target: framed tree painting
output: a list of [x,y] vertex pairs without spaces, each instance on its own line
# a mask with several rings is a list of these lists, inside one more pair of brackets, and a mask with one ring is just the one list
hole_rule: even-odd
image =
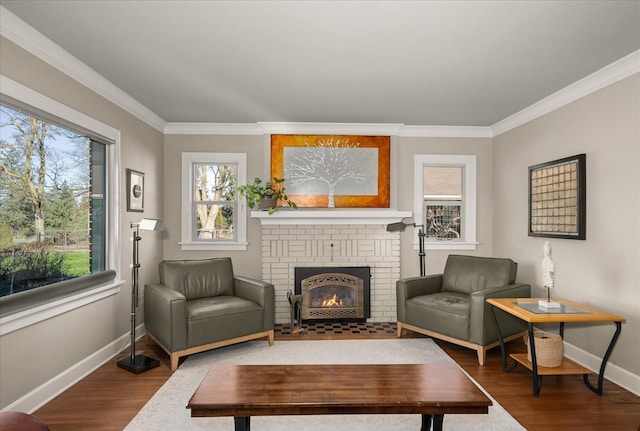
[[390,203],[390,136],[304,135],[271,135],[271,177],[285,178],[287,195],[300,207],[323,207],[327,208],[352,207],[388,208]]
[[144,173],[130,169],[126,169],[127,183],[127,211],[132,212],[144,212]]
[[548,162],[529,167],[529,236],[562,238],[582,240],[586,239],[586,154],[581,154]]

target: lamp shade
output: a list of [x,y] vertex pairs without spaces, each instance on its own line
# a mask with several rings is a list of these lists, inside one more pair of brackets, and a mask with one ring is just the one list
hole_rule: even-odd
[[400,221],[401,222],[398,222],[387,224],[386,229],[389,232],[403,231],[405,230],[407,226],[404,222]]
[[157,231],[161,231],[165,230],[163,223],[159,220],[157,219],[143,218],[138,224],[139,229],[142,230]]

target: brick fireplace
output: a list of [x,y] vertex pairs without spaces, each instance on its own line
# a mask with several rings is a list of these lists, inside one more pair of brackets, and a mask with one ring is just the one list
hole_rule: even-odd
[[411,212],[403,212],[391,210],[311,210],[302,209],[295,211],[282,210],[270,217],[264,212],[252,212],[252,217],[260,218],[262,238],[262,278],[275,285],[275,322],[282,324],[291,321],[287,291],[295,292],[295,267],[337,267],[370,266],[370,317],[365,320],[372,322],[392,322],[396,320],[396,303],[395,284],[400,276],[400,244],[399,233],[386,232],[386,224],[411,216]]

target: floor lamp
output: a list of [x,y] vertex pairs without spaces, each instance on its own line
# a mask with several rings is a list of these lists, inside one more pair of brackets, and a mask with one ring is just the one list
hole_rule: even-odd
[[125,369],[136,374],[138,374],[160,365],[159,360],[141,355],[135,355],[135,342],[136,312],[138,307],[139,297],[138,293],[139,289],[138,271],[140,266],[139,259],[139,243],[141,239],[139,234],[139,230],[159,231],[164,230],[160,221],[156,219],[150,219],[144,218],[138,223],[131,223],[130,226],[133,230],[132,244],[132,271],[131,275],[132,279],[131,292],[131,325],[130,329],[131,339],[131,351],[129,356],[124,358],[117,362],[118,367]]
[[419,249],[420,276],[425,276],[425,237],[424,226],[413,223],[408,223],[404,221],[399,222],[387,224],[386,230],[390,232],[401,232],[405,230],[407,226],[418,227]]

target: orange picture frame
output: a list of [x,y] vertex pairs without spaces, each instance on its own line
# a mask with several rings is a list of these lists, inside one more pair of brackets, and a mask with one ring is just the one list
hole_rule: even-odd
[[[287,195],[300,207],[307,207],[324,208],[328,207],[343,208],[388,208],[390,204],[390,136],[325,135],[271,135],[271,177],[284,178]],[[286,158],[287,149],[308,149],[312,151],[329,151],[349,146],[352,156],[357,155],[358,149],[367,150],[367,158],[371,164],[375,164],[378,169],[368,169],[366,183],[361,186],[368,191],[359,194],[357,189],[349,194],[329,193],[326,179],[316,179],[313,174],[309,174],[309,184],[315,183],[319,187],[314,187],[308,192],[299,192],[305,187],[294,187],[301,182],[303,175],[298,172],[293,174],[295,168]],[[315,170],[320,177],[322,172],[328,172],[332,166],[324,166],[324,171],[319,164],[322,157],[316,157],[311,164],[316,163]],[[353,175],[363,175],[356,170],[362,166],[353,165],[354,171]],[[323,193],[319,188],[321,182],[326,189]],[[371,153],[371,149],[376,149],[375,154]],[[329,142],[333,148],[327,148]],[[372,157],[375,161],[371,162]]]

